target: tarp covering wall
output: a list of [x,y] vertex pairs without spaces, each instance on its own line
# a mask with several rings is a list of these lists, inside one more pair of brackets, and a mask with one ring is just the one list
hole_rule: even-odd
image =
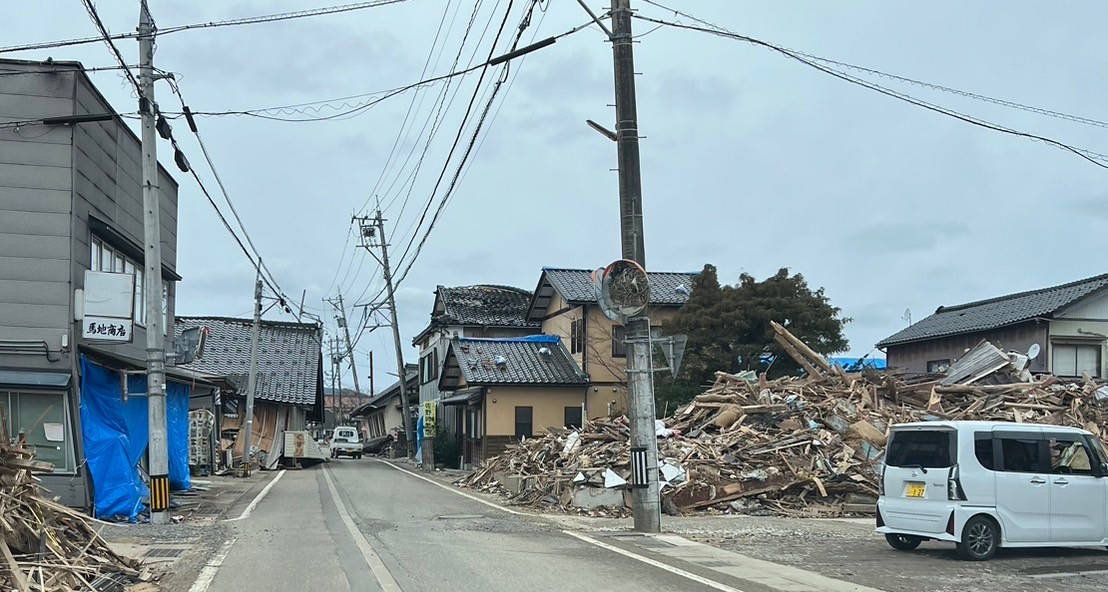
[[[123,403],[118,374],[81,357],[81,412],[82,434],[86,460],[93,482],[96,517],[104,519],[122,519],[134,521],[143,510],[142,499],[150,493],[139,473],[139,465],[148,444],[148,408],[146,396],[146,376],[139,375],[128,377],[128,400]],[[172,489],[188,489],[190,485],[188,465],[188,418],[189,386],[171,382],[167,386],[167,428],[170,481]]]

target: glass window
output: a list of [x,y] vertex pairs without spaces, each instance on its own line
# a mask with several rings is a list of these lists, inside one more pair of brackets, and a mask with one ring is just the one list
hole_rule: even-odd
[[1040,444],[1044,441],[1032,439],[1026,439],[1008,436],[1000,436],[1002,461],[1001,471],[1029,473],[1046,472],[1040,461]]
[[0,393],[4,413],[8,423],[8,438],[17,438],[22,433],[26,439],[27,445],[34,451],[36,459],[54,464],[55,472],[70,472],[74,471],[66,410],[65,393]]
[[955,460],[954,446],[956,439],[956,433],[949,430],[905,430],[903,431],[894,431],[888,446],[886,461],[887,466],[901,467],[946,468],[952,466]]
[[99,240],[93,237],[91,244],[91,257],[90,270],[100,270],[101,252],[102,246]]
[[994,442],[990,433],[977,433],[975,436],[975,455],[980,464],[985,468],[989,470],[995,470],[994,447]]
[[568,428],[578,428],[582,427],[582,408],[579,406],[564,407],[564,425]]
[[1083,372],[1087,372],[1092,377],[1097,378],[1101,377],[1100,366],[1100,355],[1102,347],[1100,344],[1074,344],[1054,343],[1052,347],[1052,370],[1054,374],[1061,376],[1070,376],[1077,377],[1082,376]]
[[1092,474],[1092,464],[1090,454],[1082,442],[1069,437],[1051,438],[1048,442],[1052,472],[1058,474]]
[[626,335],[625,326],[613,326],[612,331],[612,357],[617,358],[627,357],[627,350],[626,343],[624,342]]
[[533,408],[529,406],[517,406],[515,409],[515,434],[516,438],[528,437],[532,437],[533,433]]
[[944,373],[949,367],[951,363],[950,359],[942,359],[940,360],[932,360],[927,362],[927,373]]

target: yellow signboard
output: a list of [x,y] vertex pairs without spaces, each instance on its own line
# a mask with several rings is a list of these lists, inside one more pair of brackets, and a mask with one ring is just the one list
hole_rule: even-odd
[[424,428],[424,438],[435,438],[437,402],[423,402]]

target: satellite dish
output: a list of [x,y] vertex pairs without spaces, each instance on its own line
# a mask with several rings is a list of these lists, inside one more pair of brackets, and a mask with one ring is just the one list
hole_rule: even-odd
[[1041,350],[1039,344],[1035,343],[1028,348],[1027,357],[1031,360],[1035,359],[1039,354]]
[[646,307],[649,301],[649,281],[645,270],[632,260],[617,260],[606,268],[602,283],[601,308],[607,312],[608,308],[621,318],[633,317],[641,313]]

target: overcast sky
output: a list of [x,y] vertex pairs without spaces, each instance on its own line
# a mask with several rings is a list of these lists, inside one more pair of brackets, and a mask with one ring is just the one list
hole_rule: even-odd
[[[873,343],[903,327],[906,308],[917,321],[937,307],[1075,280],[1105,272],[1108,171],[1049,145],[989,131],[859,88],[747,43],[635,21],[636,46],[647,262],[652,271],[694,271],[711,262],[729,284],[744,271],[762,279],[782,266],[803,274],[852,320],[846,329],[853,355],[870,353]],[[533,290],[543,266],[595,268],[619,256],[615,144],[585,126],[587,117],[613,127],[611,50],[595,26],[514,62],[465,174],[397,295],[406,360],[416,361],[409,341],[428,321],[436,285],[507,284]],[[345,119],[287,123],[241,116],[199,118],[201,133],[250,234],[284,291],[335,325],[322,298],[342,293],[347,304],[367,302],[382,286],[378,265],[350,240],[350,215],[382,202],[397,262],[427,203],[478,77],[459,78],[402,212],[402,204],[444,85],[399,95]],[[666,0],[666,4],[745,35],[831,59],[1065,113],[1105,121],[1108,4],[1101,2],[741,2],[730,0]],[[394,88],[450,71],[474,2],[412,0],[388,6],[285,22],[179,32],[158,38],[156,66],[174,72],[193,111],[241,110],[310,102]],[[178,314],[250,316],[253,271],[191,179],[177,174],[180,185]],[[870,76],[878,83],[989,121],[1108,153],[1108,130]],[[96,35],[80,0],[42,0],[5,6],[5,45]],[[326,1],[149,1],[160,28],[324,6]],[[574,0],[546,0],[524,35],[525,43],[567,31],[588,19]],[[460,64],[484,62],[508,1],[483,1]],[[357,344],[360,375],[366,376],[366,355],[374,350],[379,388],[395,367],[390,335],[385,328],[363,334]],[[88,67],[114,64],[104,43],[9,54],[4,57],[82,61]],[[99,0],[98,8],[112,33],[132,31],[137,21],[137,1]],[[92,73],[94,81],[119,112],[135,111],[132,95],[119,72]],[[216,185],[183,121],[174,127],[190,160],[214,190]],[[499,55],[529,2],[516,0]],[[636,0],[640,14],[672,20],[674,14]],[[128,62],[137,61],[137,42],[117,41]],[[156,90],[163,109],[178,109],[162,82]],[[345,111],[325,107],[288,117],[326,116]],[[172,170],[170,147],[162,143],[160,157]],[[608,3],[589,0],[598,13]]]

